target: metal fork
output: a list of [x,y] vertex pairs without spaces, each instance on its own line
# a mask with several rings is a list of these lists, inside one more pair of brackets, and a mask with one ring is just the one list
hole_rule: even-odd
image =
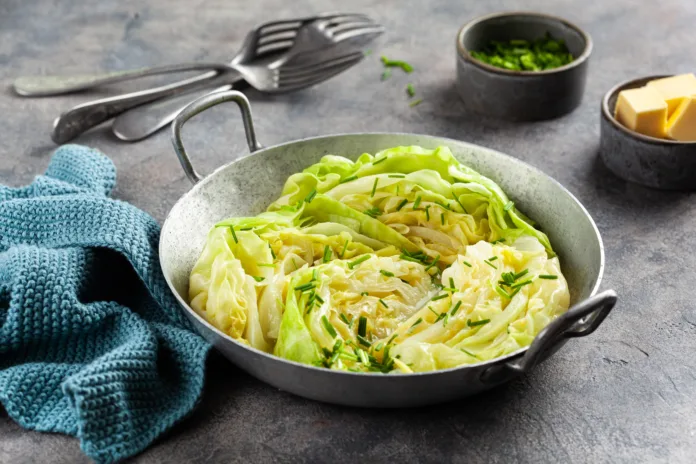
[[[315,44],[316,35],[302,35],[298,34],[292,48],[278,59],[269,63],[255,63],[253,59],[255,47],[249,46],[251,40],[258,41],[258,37],[245,41],[244,51],[236,56],[231,64],[229,72],[201,82],[202,76],[177,83],[148,90],[95,101],[78,106],[60,116],[55,122],[51,138],[57,143],[65,143],[87,130],[117,115],[137,106],[189,90],[227,85],[240,79],[240,75],[259,90],[273,93],[293,91],[314,85],[335,75],[354,65],[362,59],[363,53],[344,51],[339,48],[327,49],[327,43]],[[330,43],[335,44],[345,39],[360,38],[361,34],[381,34],[383,28],[369,20],[356,21],[354,16],[343,15],[338,17],[324,18],[303,26],[303,28],[316,28],[318,32],[331,36]],[[301,58],[298,63],[292,63],[290,59],[296,56]],[[314,52],[314,59],[308,59],[308,52]],[[352,26],[346,28],[346,23]]]
[[[149,76],[190,71],[214,71],[218,73],[228,71],[229,65],[220,63],[205,63],[197,62],[168,65],[105,73],[85,75],[58,75],[24,76],[18,77],[13,84],[14,91],[20,96],[31,97],[39,97],[56,96],[83,91],[105,85],[123,82]],[[310,17],[269,22],[257,26],[249,33],[237,55],[252,53],[255,58],[274,53],[280,53],[286,51],[293,45],[296,34],[302,27],[318,19],[335,20],[347,23],[370,19],[366,16],[361,14],[347,13],[325,13]],[[216,73],[209,73],[206,77],[212,77]]]
[[[119,139],[130,142],[139,141],[155,133],[172,122],[179,113],[192,101],[209,93],[211,88],[202,92],[198,91],[193,94],[189,92],[141,106],[125,112],[114,119],[112,126],[112,131]],[[318,30],[325,29],[327,25],[319,22],[316,28],[304,28],[298,33],[300,44],[297,50],[293,47],[293,55],[285,62],[286,66],[292,64],[310,64],[317,59],[316,48],[302,51],[303,43],[311,43],[321,51],[317,53],[334,53],[339,49],[353,50],[361,47],[382,33],[383,28],[376,25],[366,29],[363,24],[347,23],[337,25],[323,33],[318,34]],[[220,91],[230,90],[237,81],[231,79],[229,83],[213,91]],[[290,81],[286,81],[287,87],[280,91],[288,91],[293,90],[290,85]],[[326,50],[321,47],[331,47]],[[276,62],[272,67],[278,66]]]

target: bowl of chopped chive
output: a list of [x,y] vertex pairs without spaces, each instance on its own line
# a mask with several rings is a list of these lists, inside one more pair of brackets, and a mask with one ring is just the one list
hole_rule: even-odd
[[457,72],[456,85],[459,93],[467,108],[478,113],[507,120],[530,121],[556,118],[573,111],[581,102],[585,87],[588,62],[592,48],[591,37],[579,27],[561,18],[539,13],[525,12],[510,12],[489,15],[478,18],[464,25],[457,34]]

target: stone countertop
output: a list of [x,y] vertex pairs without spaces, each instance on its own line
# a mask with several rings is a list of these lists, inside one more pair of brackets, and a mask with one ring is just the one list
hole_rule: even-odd
[[[187,419],[134,460],[144,462],[362,462],[693,462],[696,451],[696,240],[696,206],[693,194],[654,191],[616,179],[597,159],[601,95],[617,82],[645,74],[694,72],[696,1],[637,2],[630,0],[486,1],[357,0],[348,7],[338,0],[320,2],[269,0],[250,2],[214,0],[163,1],[110,0],[98,1],[4,0],[0,4],[0,82],[5,88],[18,75],[105,71],[193,60],[226,60],[250,28],[262,21],[321,11],[349,10],[370,13],[389,30],[373,47],[375,52],[354,69],[318,87],[296,94],[272,97],[249,91],[260,141],[266,145],[327,133],[374,131],[414,132],[455,138],[500,150],[540,168],[566,186],[590,211],[603,235],[608,260],[602,288],[615,288],[621,301],[596,334],[570,343],[531,374],[489,392],[451,404],[411,410],[364,410],[320,404],[280,392],[246,375],[217,355],[210,359],[208,380],[201,406]],[[535,123],[507,123],[466,113],[454,91],[454,37],[460,25],[481,14],[514,9],[534,10],[564,16],[585,28],[595,41],[583,106],[561,119]],[[173,152],[167,131],[137,144],[122,144],[103,126],[76,140],[107,152],[119,169],[115,195],[144,209],[161,221],[176,199],[190,188]],[[19,99],[6,90],[0,96],[0,183],[22,186],[44,171],[54,146],[48,135],[57,114],[95,95],[77,95],[47,99]],[[239,116],[233,104],[212,109],[186,126],[187,146],[203,169],[210,170],[247,151]],[[2,412],[0,416],[0,462],[86,463],[75,438],[22,430]],[[390,80],[381,83],[379,53],[411,62],[416,69],[411,75],[395,72]],[[409,108],[404,86],[412,81],[423,104]]]

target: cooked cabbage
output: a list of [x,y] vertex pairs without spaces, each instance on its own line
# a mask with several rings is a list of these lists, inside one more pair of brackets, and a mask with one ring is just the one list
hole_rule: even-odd
[[233,218],[220,222],[210,231],[203,252],[191,272],[189,288],[191,307],[227,335],[252,347],[294,361],[333,369],[375,372],[421,372],[475,363],[503,356],[529,345],[540,330],[568,309],[570,294],[549,240],[514,205],[496,183],[459,163],[445,146],[430,150],[413,146],[388,149],[374,155],[364,154],[355,161],[331,155],[288,179],[279,199],[269,206],[268,211],[251,218]]

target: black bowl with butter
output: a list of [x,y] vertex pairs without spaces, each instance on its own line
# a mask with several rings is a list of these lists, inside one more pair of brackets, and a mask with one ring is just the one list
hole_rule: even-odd
[[[580,28],[563,19],[545,14],[526,12],[496,13],[479,18],[464,25],[457,35],[457,89],[467,108],[481,114],[509,120],[528,121],[549,119],[561,116],[574,110],[581,102],[585,87],[588,61],[592,48],[591,37]],[[563,41],[574,58],[572,62],[556,68],[537,71],[505,69],[488,64],[474,57],[472,53],[484,48],[493,40],[501,41],[520,40],[533,41],[546,36]]]
[[696,190],[696,142],[685,142],[653,137],[636,132],[626,127],[616,120],[614,113],[619,93],[623,90],[644,87],[648,82],[670,76],[668,75],[656,75],[626,81],[619,84],[606,93],[601,103],[600,140],[600,156],[605,165],[615,174],[625,180],[653,188],[667,190]]

